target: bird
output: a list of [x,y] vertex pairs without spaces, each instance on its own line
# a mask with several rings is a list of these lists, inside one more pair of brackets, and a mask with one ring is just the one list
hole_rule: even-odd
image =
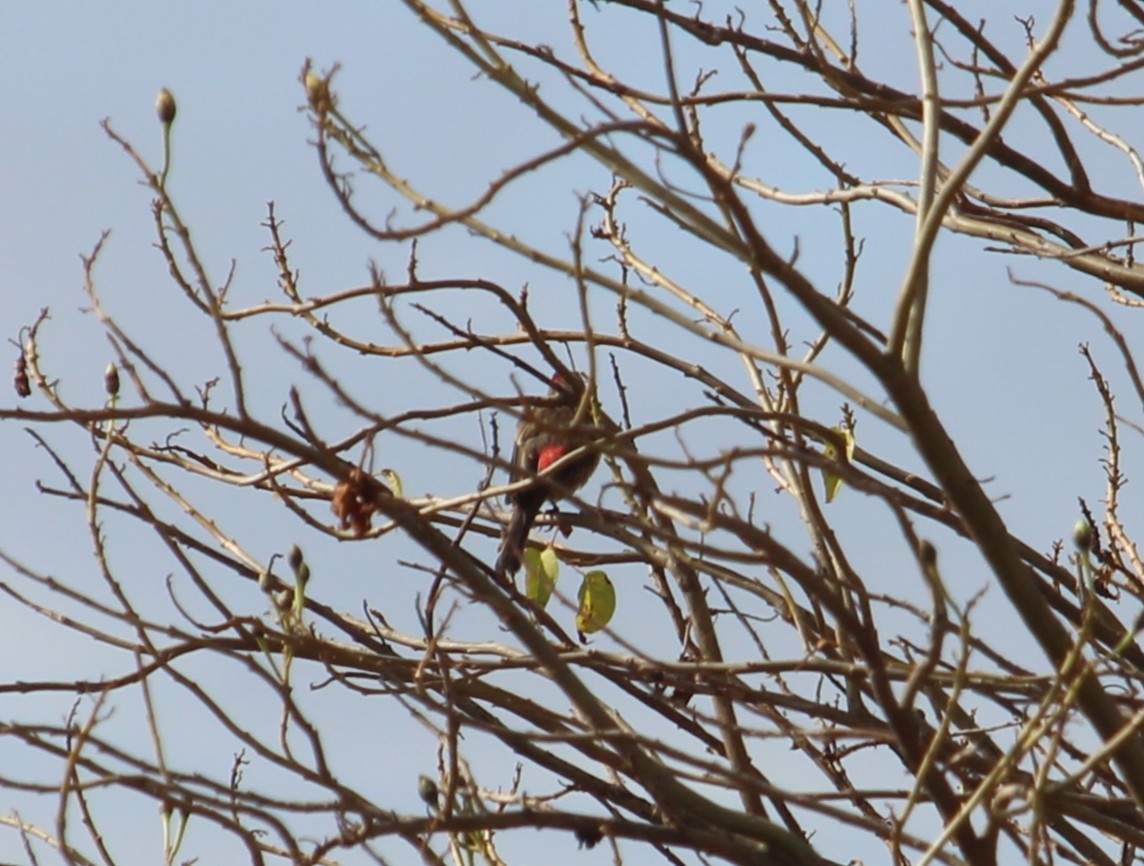
[[[533,479],[533,483],[507,497],[513,506],[510,518],[503,532],[496,567],[497,574],[513,575],[519,570],[526,540],[537,515],[544,504],[570,495],[587,483],[599,463],[599,453],[588,450],[561,466],[549,475],[541,476],[545,469],[581,446],[587,438],[583,429],[578,436],[571,428],[586,388],[583,378],[558,372],[551,378],[551,387],[545,404],[527,408],[517,428],[512,459],[513,481]],[[591,412],[580,412],[584,426],[592,426]]]

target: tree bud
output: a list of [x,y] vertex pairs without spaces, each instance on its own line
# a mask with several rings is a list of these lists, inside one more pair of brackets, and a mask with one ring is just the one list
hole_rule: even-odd
[[176,117],[177,107],[173,94],[166,88],[162,88],[159,93],[156,100],[156,110],[159,120],[165,125],[171,124]]
[[323,114],[328,112],[331,106],[331,99],[327,81],[316,73],[306,72],[304,82],[308,101],[311,108],[316,114]]
[[1074,543],[1079,550],[1086,553],[1092,549],[1095,538],[1095,534],[1094,529],[1091,524],[1086,518],[1082,517],[1075,523],[1073,531],[1073,539]]
[[120,379],[118,369],[114,363],[109,363],[105,371],[104,380],[105,390],[109,396],[114,397],[118,395],[120,388]]

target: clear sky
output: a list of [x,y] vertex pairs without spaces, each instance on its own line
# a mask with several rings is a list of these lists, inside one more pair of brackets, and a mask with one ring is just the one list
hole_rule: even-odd
[[[6,109],[0,132],[0,329],[10,340],[46,306],[54,316],[44,340],[50,368],[76,402],[97,400],[110,350],[86,307],[81,259],[110,230],[97,272],[101,297],[118,318],[193,381],[217,373],[217,356],[199,351],[209,336],[187,323],[153,243],[150,197],[130,159],[98,127],[104,117],[156,167],[163,151],[153,100],[164,85],[174,92],[179,106],[170,189],[219,283],[235,262],[234,296],[250,304],[277,294],[264,223],[271,200],[285,225],[308,295],[364,284],[371,260],[392,276],[403,273],[409,248],[384,248],[357,231],[343,214],[320,176],[298,75],[308,57],[319,70],[341,63],[336,82],[347,108],[384,146],[397,171],[417,178],[430,194],[462,203],[506,167],[556,140],[504,95],[482,81],[399,3],[135,2],[5,3],[0,11],[0,72]],[[926,373],[938,405],[980,476],[989,478],[1016,530],[1042,550],[1070,531],[1079,494],[1096,504],[1101,496],[1099,409],[1076,343],[1101,340],[1099,325],[1039,293],[1007,285],[1004,265],[965,255],[981,244],[951,237],[938,246]],[[80,511],[35,496],[36,479],[54,479],[49,459],[18,429],[0,430],[3,525],[0,547],[26,564],[73,576],[94,567]],[[89,641],[63,636],[0,598],[0,648],[22,678],[111,675]],[[506,197],[493,213],[527,213],[520,230],[551,249],[565,249],[578,193],[607,185],[601,170],[572,160],[544,180]],[[433,768],[435,740],[419,729],[403,730],[401,750],[378,738],[377,719],[364,719],[345,749],[384,798],[389,785],[411,790],[417,774]],[[552,275],[453,233],[421,254],[422,276],[489,277],[516,291],[527,282],[543,300]],[[860,227],[869,237],[859,305],[871,314],[888,309],[900,281],[912,222],[884,211]],[[501,0],[474,4],[488,22],[502,21],[519,36],[566,46],[565,4]],[[349,386],[390,412],[415,399],[419,382],[377,366],[358,370]],[[353,611],[377,589],[368,549],[337,553],[346,581],[329,596]],[[246,362],[271,414],[300,373],[279,355],[251,353]],[[460,493],[475,484],[405,453],[396,463],[412,493]],[[228,515],[229,525],[261,557],[285,549],[292,539],[260,531],[255,511]],[[158,822],[148,804],[142,821],[132,808],[107,820],[139,827],[139,853],[121,863],[155,862],[159,854]],[[789,248],[797,234],[814,277],[815,224],[810,216],[783,213],[767,227],[788,235],[775,246]],[[692,282],[714,284],[728,277],[716,264],[688,260],[667,234],[659,238],[664,257]],[[917,165],[902,153],[887,153],[873,134],[860,156],[889,176],[910,177]],[[620,30],[600,30],[600,46],[616,62],[638,68],[642,57]],[[762,173],[792,189],[821,185],[821,177],[763,159]],[[898,69],[903,85],[914,81],[913,55],[874,52],[869,63]],[[860,498],[837,503],[844,526],[867,532]],[[150,549],[131,565],[153,570],[157,594],[171,565]],[[27,805],[0,789],[0,812],[18,804],[27,817],[50,817],[53,804]],[[0,829],[0,859],[22,860],[19,838]],[[193,709],[168,717],[174,736],[193,736]],[[902,4],[885,4],[895,33],[909,34]],[[962,584],[967,595],[989,583],[974,562]],[[198,837],[188,852],[213,863],[209,839]],[[822,394],[822,418],[833,424],[838,396]],[[72,701],[35,699],[61,719]],[[1097,182],[1122,183],[1131,176],[1118,165]],[[895,440],[868,421],[869,445]],[[869,562],[880,561],[874,542],[855,551]],[[872,33],[873,46],[910,44]],[[138,712],[126,697],[116,710],[125,717]],[[649,408],[670,394],[648,393]],[[722,133],[736,136],[737,119]],[[1030,261],[1025,277],[1041,274]]]

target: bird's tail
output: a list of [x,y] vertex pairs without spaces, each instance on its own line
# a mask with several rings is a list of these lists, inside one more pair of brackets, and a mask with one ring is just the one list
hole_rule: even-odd
[[[513,575],[520,569],[524,546],[537,514],[544,500],[543,493],[539,491],[527,491],[523,494],[518,494],[510,519],[504,531],[495,570],[498,574]],[[528,496],[527,493],[539,493],[539,496]]]

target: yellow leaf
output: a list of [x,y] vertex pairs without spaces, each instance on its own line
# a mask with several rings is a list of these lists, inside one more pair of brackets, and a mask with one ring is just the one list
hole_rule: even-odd
[[584,635],[596,632],[607,626],[614,614],[616,606],[616,599],[614,587],[605,572],[596,570],[587,573],[579,591],[579,607],[576,617],[576,626],[582,640]]
[[[842,476],[825,468],[822,470],[824,480],[826,503],[832,502],[843,484]],[[845,443],[846,463],[852,459],[856,444],[852,430],[848,428],[834,427],[833,431],[842,437]],[[837,450],[832,442],[828,440],[825,444],[823,455],[829,461],[836,460],[838,456]]]
[[542,550],[526,547],[522,557],[525,570],[525,595],[541,609],[545,607],[553,592],[559,573],[559,562],[554,550],[550,547]]
[[399,499],[403,498],[403,484],[401,478],[397,472],[390,468],[386,468],[381,471],[382,478],[384,478],[395,498]]

